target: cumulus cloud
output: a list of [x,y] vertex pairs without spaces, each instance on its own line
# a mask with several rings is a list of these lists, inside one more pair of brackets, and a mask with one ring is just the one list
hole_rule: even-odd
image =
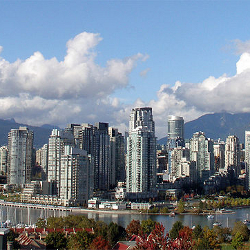
[[[128,126],[129,115],[132,108],[137,107],[149,106],[153,108],[153,113],[156,125],[156,134],[160,138],[167,134],[167,120],[169,114],[183,116],[186,122],[207,113],[220,112],[224,111],[232,113],[243,112],[250,112],[250,41],[243,43],[238,40],[237,47],[241,55],[236,65],[237,73],[230,77],[223,73],[220,77],[209,76],[200,83],[188,83],[176,81],[174,85],[162,84],[157,93],[157,98],[148,102],[138,99],[133,103],[124,105],[114,94],[116,89],[128,87],[130,74],[139,61],[144,61],[148,59],[149,55],[138,54],[122,59],[111,59],[107,61],[105,67],[101,67],[95,61],[97,55],[96,47],[102,40],[99,34],[88,33],[84,32],[78,35],[67,42],[67,51],[63,60],[59,61],[55,58],[45,59],[41,52],[36,52],[24,61],[18,59],[13,64],[0,57],[0,118],[14,118],[19,122],[35,125],[40,125],[47,123],[63,126],[68,123],[88,122],[93,124],[98,121],[109,122],[111,126],[118,127],[123,132]],[[146,75],[149,69],[145,69],[140,75]]]
[[130,108],[137,107],[149,106],[153,108],[153,113],[156,126],[156,133],[159,138],[166,136],[167,132],[167,123],[168,115],[174,115],[183,116],[185,121],[189,121],[197,118],[204,114],[210,113],[223,112],[235,113],[246,112],[250,112],[250,52],[249,47],[250,41],[241,44],[241,51],[242,53],[236,65],[237,72],[234,76],[230,77],[224,74],[219,77],[210,76],[199,83],[185,83],[178,81],[172,86],[165,84],[162,85],[157,93],[157,98],[148,102],[139,99],[132,105],[128,106],[121,111],[120,111],[118,116],[122,124],[122,117],[129,117]]
[[244,41],[246,42],[241,41],[238,39],[234,40],[233,42],[236,53],[237,54],[239,55],[244,53],[246,52],[250,53],[250,41]]
[[[95,61],[97,55],[96,51],[96,47],[102,40],[100,34],[96,34],[83,32],[68,41],[66,55],[62,61],[58,61],[55,57],[48,59],[44,58],[43,54],[38,51],[25,60],[18,59],[12,64],[0,56],[0,118],[7,118],[14,117],[18,122],[22,122],[33,125],[40,125],[44,123],[49,123],[63,126],[67,123],[72,122],[89,122],[104,121],[108,122],[112,117],[113,112],[117,110],[120,105],[118,98],[108,98],[117,89],[127,87],[129,82],[129,76],[131,72],[136,66],[138,62],[147,60],[148,56],[140,53],[121,59],[111,59],[107,61],[105,67],[101,67]],[[0,53],[4,49],[0,45]]]
[[99,98],[111,94],[115,89],[127,87],[128,81],[128,76],[135,66],[138,60],[144,61],[148,57],[139,53],[130,57],[123,59],[112,59],[107,62],[106,67],[101,67],[95,63],[96,54],[94,49],[102,39],[99,34],[95,34],[83,32],[67,42],[67,53],[63,61],[59,61],[55,58],[45,59],[41,52],[36,52],[24,61],[18,60],[14,63],[10,63],[2,58],[0,60],[0,97],[11,96],[17,96],[21,93],[28,93],[32,96],[39,96],[45,99],[64,99],[87,98],[95,96]]

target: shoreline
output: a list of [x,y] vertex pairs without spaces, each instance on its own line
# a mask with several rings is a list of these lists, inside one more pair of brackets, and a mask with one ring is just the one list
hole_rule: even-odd
[[[13,207],[26,208],[50,210],[65,211],[76,213],[90,213],[88,212],[102,214],[100,213],[113,214],[111,213],[118,214],[126,214],[147,215],[161,215],[170,216],[170,218],[173,212],[165,213],[153,213],[143,212],[136,210],[113,210],[97,209],[93,209],[74,207],[57,206],[51,205],[46,205],[30,203],[26,203],[12,202],[0,200],[0,205],[5,206]],[[208,211],[200,213],[190,212],[179,213],[175,213],[175,215],[197,215],[206,216],[212,214],[212,215],[221,214],[231,214],[236,212],[234,211],[230,209],[231,210]],[[238,207],[234,207],[237,209],[250,207],[250,206],[240,206]]]

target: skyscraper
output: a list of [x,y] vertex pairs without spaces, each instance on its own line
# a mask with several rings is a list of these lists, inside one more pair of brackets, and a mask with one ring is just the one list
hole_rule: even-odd
[[129,135],[127,141],[127,151],[126,174],[126,189],[128,198],[132,199],[145,198],[149,198],[154,197],[155,193],[156,183],[156,147],[155,126],[152,113],[152,108],[148,107],[143,108],[138,108],[132,109],[130,116],[129,129]]
[[91,160],[88,155],[86,151],[76,148],[71,147],[73,146],[66,145],[64,151],[63,155],[61,157],[61,161],[60,184],[60,191],[59,195],[64,201],[64,205],[75,205],[79,204],[82,205],[87,203],[88,199],[92,196],[93,190],[93,168],[91,165]]
[[205,137],[205,133],[203,132],[196,132],[190,140],[190,160],[196,162],[197,180],[198,182],[202,182],[207,179],[209,178],[209,176],[213,174],[214,170],[214,160],[213,145],[213,141]]
[[8,135],[8,149],[9,153],[8,158],[8,184],[22,185],[31,181],[32,154],[33,148],[33,132],[26,127],[19,127],[19,129],[11,129]]
[[64,144],[63,140],[61,137],[61,131],[57,129],[53,129],[49,139],[48,148],[48,182],[49,182],[51,186],[50,191],[51,194],[55,195],[59,193],[60,183],[60,178],[61,158],[62,153],[63,155]]
[[245,162],[246,166],[247,180],[246,185],[249,190],[250,187],[250,173],[249,175],[250,169],[250,131],[245,131]]
[[38,164],[42,169],[47,179],[48,171],[48,144],[44,144],[44,146],[36,151],[36,164]]
[[116,186],[118,182],[122,182],[125,181],[125,159],[124,140],[124,136],[121,136],[123,135],[117,131],[119,130],[114,128],[110,127],[109,126],[110,146],[111,157],[110,178],[110,185],[115,186]]
[[167,142],[168,158],[168,174],[171,175],[172,171],[172,153],[173,149],[179,146],[184,146],[184,121],[183,117],[176,116],[172,115],[171,114],[168,118],[168,138]]
[[96,163],[94,173],[95,171],[95,188],[101,190],[109,190],[111,182],[110,180],[111,162],[110,138],[110,137],[108,133],[108,123],[99,122],[94,125],[97,127],[97,133],[96,142],[97,142],[96,146],[97,153],[95,159]]
[[224,172],[225,170],[225,142],[220,140],[214,142],[214,150],[215,166],[215,171],[218,172]]
[[0,168],[1,174],[6,175],[7,175],[7,169],[8,153],[8,147],[6,146],[2,146],[0,149]]
[[240,145],[238,137],[234,135],[227,137],[225,145],[225,171],[227,171],[229,169],[235,170],[234,171],[237,178],[240,173]]
[[172,115],[171,114],[168,118],[168,140],[172,139],[173,140],[179,139],[178,138],[183,140],[184,138],[184,121],[183,117],[176,116]]

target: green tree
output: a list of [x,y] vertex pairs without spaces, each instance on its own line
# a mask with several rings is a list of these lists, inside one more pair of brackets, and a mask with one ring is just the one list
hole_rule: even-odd
[[248,241],[249,237],[249,230],[247,226],[241,221],[237,221],[236,223],[235,221],[234,227],[232,231],[232,236],[235,236],[238,231],[243,237],[243,240],[246,241]]
[[13,230],[10,230],[8,234],[7,235],[7,241],[12,241],[13,243],[13,249],[20,249],[20,246],[19,243],[14,239],[18,238],[19,234],[14,232]]
[[160,213],[169,213],[169,211],[168,207],[163,207],[160,209]]
[[69,215],[63,218],[64,224],[65,227],[68,228],[78,228],[79,226],[80,221],[81,223],[81,217],[83,216],[77,215]]
[[204,203],[200,200],[199,205],[199,210],[201,210],[202,211],[204,207]]
[[152,232],[155,227],[155,224],[158,223],[149,218],[148,220],[143,220],[141,224],[142,233],[146,234],[147,235],[148,235]]
[[124,239],[125,237],[126,232],[124,228],[115,223],[111,222],[108,226],[107,237],[107,239],[111,245],[112,246],[118,241]]
[[94,228],[95,236],[101,236],[105,239],[107,239],[107,236],[108,228],[107,224],[101,221],[97,221],[95,224]]
[[96,222],[95,221],[94,219],[89,219],[85,216],[81,216],[81,220],[79,221],[78,226],[80,228],[91,228],[95,227]]
[[89,249],[90,245],[92,242],[94,238],[94,235],[89,233],[85,231],[78,231],[76,234],[72,234],[68,239],[67,245],[67,249]]
[[46,248],[49,249],[62,249],[66,248],[67,242],[67,238],[66,238],[64,233],[60,232],[52,232],[47,235],[45,239],[46,244]]
[[177,209],[179,213],[181,213],[185,212],[185,205],[182,199],[178,202]]
[[240,232],[237,232],[234,237],[233,236],[232,242],[231,244],[234,249],[241,249],[243,245],[244,238],[241,234]]
[[229,228],[218,227],[214,227],[213,230],[217,236],[219,242],[222,243],[228,241],[229,241],[231,234],[231,229]]
[[202,238],[203,237],[203,233],[202,228],[200,225],[197,225],[193,230],[193,231],[192,235],[194,239]]
[[182,223],[183,222],[177,221],[173,224],[171,231],[170,229],[169,234],[170,238],[175,239],[179,236],[179,231],[184,227]]
[[194,242],[193,249],[198,250],[205,250],[210,249],[209,242],[207,238],[199,238]]
[[65,226],[64,219],[61,217],[49,217],[47,220],[47,227],[50,228],[64,228]]
[[37,222],[36,223],[36,227],[41,228],[46,228],[47,227],[47,223],[45,219],[41,218],[38,218]]
[[159,208],[158,207],[154,207],[150,209],[147,211],[150,213],[159,213]]

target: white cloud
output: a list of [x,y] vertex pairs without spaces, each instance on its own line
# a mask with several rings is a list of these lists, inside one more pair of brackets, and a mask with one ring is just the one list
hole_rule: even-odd
[[[94,123],[98,121],[112,122],[114,119],[114,112],[119,111],[120,107],[120,103],[118,98],[109,99],[109,95],[113,93],[116,89],[128,87],[129,75],[136,66],[138,61],[145,61],[149,57],[140,53],[121,59],[111,59],[106,62],[106,66],[102,67],[95,62],[96,54],[96,47],[102,39],[99,34],[96,34],[83,32],[67,42],[67,52],[63,61],[59,61],[55,58],[46,59],[41,52],[37,51],[24,61],[18,59],[13,64],[0,57],[0,118],[9,118],[13,117],[19,122],[34,125],[41,125],[45,123],[60,125],[64,126],[68,122],[90,122]],[[0,45],[0,54],[3,49]]]
[[119,59],[112,59],[108,61],[106,67],[101,67],[95,63],[96,54],[94,49],[102,39],[99,34],[95,34],[83,32],[67,42],[67,53],[63,61],[59,61],[55,58],[45,59],[41,52],[36,52],[24,61],[18,60],[12,64],[0,58],[0,96],[15,96],[22,92],[27,93],[33,96],[39,96],[45,99],[68,99],[98,97],[106,96],[112,93],[116,89],[128,86],[128,76],[135,66],[138,60],[144,61],[146,56],[139,53],[123,60]]
[[[167,134],[167,120],[169,114],[183,116],[186,122],[207,113],[220,112],[225,111],[233,113],[240,112],[250,112],[250,49],[248,52],[248,42],[239,46],[242,54],[236,64],[237,74],[231,77],[223,74],[219,77],[210,76],[199,83],[186,83],[178,81],[172,86],[163,83],[157,94],[157,98],[148,102],[139,99],[130,105],[125,105],[113,94],[116,89],[128,87],[130,73],[136,66],[138,62],[146,60],[149,55],[138,54],[122,59],[111,59],[107,61],[106,66],[102,67],[95,62],[96,54],[95,48],[102,39],[99,34],[83,32],[67,42],[67,52],[63,61],[59,61],[55,58],[45,59],[41,52],[36,52],[24,61],[18,60],[11,63],[0,57],[0,118],[14,118],[19,122],[35,125],[40,125],[47,123],[63,126],[70,122],[75,123],[88,122],[93,124],[98,121],[109,122],[111,126],[118,127],[123,132],[128,125],[130,110],[135,107],[152,106],[156,126],[156,134],[160,138]],[[147,73],[147,68],[144,73]]]
[[230,77],[225,74],[217,78],[213,76],[209,76],[200,83],[183,83],[178,81],[172,86],[165,84],[162,85],[157,93],[157,99],[147,103],[139,99],[133,104],[125,108],[119,112],[118,119],[121,124],[125,122],[122,118],[123,117],[129,118],[130,108],[137,107],[149,106],[153,108],[153,113],[156,126],[156,133],[159,138],[166,136],[167,132],[167,123],[168,115],[174,115],[183,116],[185,121],[189,121],[197,118],[202,115],[207,113],[226,112],[234,113],[245,112],[250,112],[250,52],[244,52],[236,64],[237,70],[237,74],[231,77]]
[[232,41],[234,45],[235,51],[236,49],[236,54],[238,54],[238,55],[242,54],[246,52],[250,53],[250,40],[245,42],[243,42],[238,39],[237,39],[233,41]]
[[150,68],[146,68],[146,69],[140,72],[140,74],[142,77],[146,77],[148,73],[150,70]]
[[243,71],[248,70],[250,69],[250,54],[245,52],[245,53],[242,54],[239,61],[236,64],[237,74],[241,74]]

